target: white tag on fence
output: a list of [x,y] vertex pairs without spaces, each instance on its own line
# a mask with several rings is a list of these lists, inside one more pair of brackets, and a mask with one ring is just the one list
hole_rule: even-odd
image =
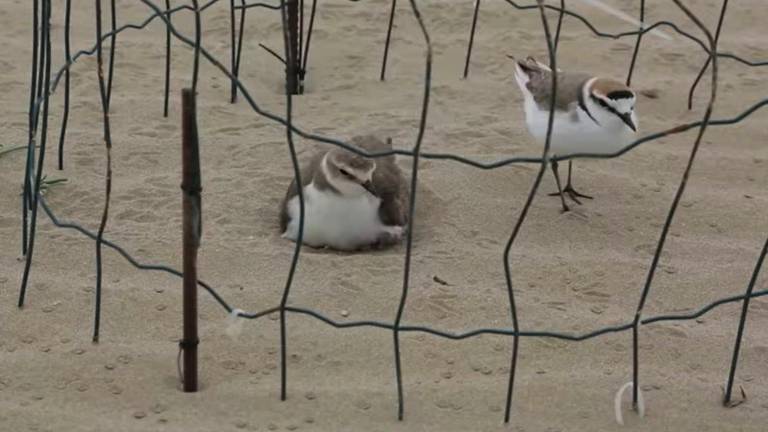
[[[615,417],[618,424],[620,425],[624,425],[622,410],[622,399],[623,395],[627,389],[631,389],[633,386],[633,382],[631,381],[626,383],[620,388],[616,394],[614,402]],[[638,402],[637,406],[638,410],[638,416],[643,419],[645,411],[644,402],[642,391],[638,388]]]

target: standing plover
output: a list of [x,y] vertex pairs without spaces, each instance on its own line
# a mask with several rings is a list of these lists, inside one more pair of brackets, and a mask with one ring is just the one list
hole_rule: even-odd
[[[367,158],[341,148],[336,148],[315,155],[300,171],[305,204],[303,243],[313,247],[327,247],[340,250],[356,250],[391,245],[400,242],[408,223],[409,187],[403,174],[395,162],[395,155],[375,158]],[[280,222],[282,237],[297,241],[299,226],[299,201],[297,185],[294,178],[281,205]],[[391,140],[382,141],[372,135],[354,137],[350,143],[369,152],[384,152],[392,149]]]
[[[627,85],[611,79],[580,73],[558,71],[558,88],[554,105],[555,113],[550,147],[552,156],[566,156],[579,153],[610,154],[622,149],[633,141],[637,130],[637,118],[635,112],[636,95]],[[542,144],[546,137],[552,88],[550,68],[529,57],[524,60],[515,60],[515,77],[518,85],[523,94],[527,130]],[[572,161],[569,160],[568,178],[565,188],[561,188],[557,162],[552,160],[552,168],[559,191],[550,196],[560,196],[564,212],[569,210],[564,198],[565,194],[580,205],[579,197],[593,198],[575,191],[571,183]]]

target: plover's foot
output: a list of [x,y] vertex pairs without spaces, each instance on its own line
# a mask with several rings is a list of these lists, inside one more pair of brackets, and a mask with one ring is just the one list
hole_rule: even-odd
[[[575,190],[569,183],[563,190],[561,194],[566,194],[569,198],[581,206],[582,202],[578,199],[580,198],[593,199],[593,197],[588,195],[582,194]],[[549,196],[561,196],[560,192],[549,193]],[[569,210],[567,206],[564,206],[564,212]]]

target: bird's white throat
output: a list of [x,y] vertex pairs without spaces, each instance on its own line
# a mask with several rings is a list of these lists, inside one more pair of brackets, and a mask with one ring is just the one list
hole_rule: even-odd
[[[327,246],[342,250],[353,250],[376,241],[380,234],[388,229],[380,221],[378,213],[380,200],[372,195],[367,193],[352,196],[339,194],[329,190],[320,190],[312,183],[304,188],[305,206],[305,219],[303,237],[303,243],[316,247]],[[299,199],[297,195],[287,203],[290,220],[283,237],[296,241],[298,237],[299,221]]]

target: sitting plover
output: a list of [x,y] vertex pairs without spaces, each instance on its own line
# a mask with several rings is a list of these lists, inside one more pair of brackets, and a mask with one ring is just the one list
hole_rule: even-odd
[[[635,108],[636,94],[623,83],[607,78],[558,70],[558,89],[554,105],[555,112],[550,147],[552,156],[566,156],[578,153],[608,154],[616,152],[633,142],[638,126]],[[515,78],[523,95],[527,129],[540,144],[545,142],[548,124],[550,99],[552,91],[551,69],[529,56],[526,60],[515,60]],[[565,188],[561,188],[557,162],[552,160],[552,168],[559,192],[549,195],[560,196],[564,213],[569,210],[564,198],[565,194],[580,205],[579,197],[593,198],[575,191],[571,183],[572,161],[569,160],[568,178]]]
[[[395,162],[395,155],[375,158],[366,158],[342,148],[336,148],[315,155],[300,171],[305,204],[303,243],[313,247],[326,247],[341,250],[358,250],[395,244],[401,241],[408,223],[409,187],[403,174]],[[297,241],[299,226],[299,201],[297,185],[294,178],[281,205],[280,226],[283,238]],[[352,144],[371,153],[392,150],[391,140],[383,141],[373,136],[356,136],[351,140]]]

